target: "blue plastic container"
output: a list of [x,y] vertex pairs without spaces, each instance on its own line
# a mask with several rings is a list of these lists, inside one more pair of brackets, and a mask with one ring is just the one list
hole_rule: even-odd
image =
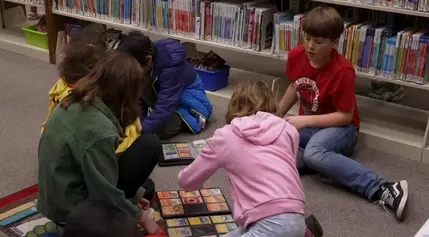
[[202,81],[204,86],[206,90],[212,91],[216,91],[220,89],[224,88],[228,85],[228,81],[230,69],[230,66],[226,65],[224,67],[218,70],[210,70],[210,71],[197,68],[195,68]]

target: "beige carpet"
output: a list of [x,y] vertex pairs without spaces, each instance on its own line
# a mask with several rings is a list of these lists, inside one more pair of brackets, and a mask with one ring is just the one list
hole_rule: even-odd
[[[310,176],[302,177],[307,201],[307,214],[314,213],[325,229],[326,236],[339,237],[353,236],[370,237],[412,237],[429,216],[429,166],[369,149],[358,149],[355,159],[376,170],[383,176],[390,180],[397,179],[408,179],[410,187],[410,201],[408,217],[403,223],[398,223],[390,212],[386,212],[380,207],[341,188],[325,182],[317,176]],[[46,114],[48,101],[47,92],[56,78],[55,68],[43,62],[33,60],[16,54],[0,51],[0,181],[0,197],[10,194],[35,183],[37,179],[37,149],[40,132],[40,125]],[[156,168],[152,176],[157,185],[157,189],[173,189],[178,187],[176,177],[181,167]],[[207,131],[197,136],[183,135],[174,139],[178,141],[209,137],[216,128],[223,125],[223,112],[221,108],[215,108],[215,113]],[[228,192],[228,183],[224,172],[220,171],[207,182],[206,186],[218,186],[223,188]]]

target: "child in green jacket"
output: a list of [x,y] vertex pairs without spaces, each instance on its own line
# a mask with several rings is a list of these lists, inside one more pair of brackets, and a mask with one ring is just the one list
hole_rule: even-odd
[[[115,152],[120,140],[124,135],[124,128],[135,122],[138,117],[138,100],[140,93],[143,71],[138,62],[130,56],[119,53],[109,53],[95,65],[88,75],[77,82],[68,96],[63,99],[46,122],[44,131],[40,139],[38,155],[39,165],[39,173],[38,178],[39,190],[37,207],[40,213],[61,226],[67,226],[66,219],[73,208],[83,201],[102,201],[116,206],[133,217],[135,221],[150,233],[155,233],[159,231],[158,225],[149,218],[148,213],[145,209],[148,203],[144,200],[134,203],[129,200],[137,191],[139,185],[129,185],[136,180],[145,180],[149,176],[157,162],[156,158],[160,157],[162,150],[159,140],[153,134],[144,134],[135,141],[143,144],[144,156],[140,150],[130,147],[128,153],[123,153],[118,160]],[[153,161],[151,164],[143,162]]]

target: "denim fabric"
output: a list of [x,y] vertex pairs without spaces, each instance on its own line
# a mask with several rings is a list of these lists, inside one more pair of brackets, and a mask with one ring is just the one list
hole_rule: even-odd
[[297,168],[307,167],[327,177],[333,181],[341,184],[355,191],[361,195],[370,199],[384,181],[374,171],[346,156],[350,156],[357,142],[358,136],[358,132],[354,124],[341,127],[315,128],[314,127],[299,129],[300,138],[300,142],[297,160]]

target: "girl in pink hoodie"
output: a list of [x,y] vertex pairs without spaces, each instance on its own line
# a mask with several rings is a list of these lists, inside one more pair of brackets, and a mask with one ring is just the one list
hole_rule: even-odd
[[204,182],[215,173],[217,169],[224,168],[227,172],[230,183],[230,188],[234,204],[233,217],[240,227],[224,236],[231,237],[241,236],[252,237],[303,237],[305,233],[304,200],[303,189],[296,166],[296,157],[299,140],[299,135],[296,129],[282,118],[276,116],[277,108],[274,96],[266,84],[258,81],[254,82],[249,81],[241,84],[236,88],[231,99],[226,117],[227,125],[215,131],[214,136],[207,140],[207,144],[195,161],[179,173],[179,186],[186,190],[191,190],[201,188]]

